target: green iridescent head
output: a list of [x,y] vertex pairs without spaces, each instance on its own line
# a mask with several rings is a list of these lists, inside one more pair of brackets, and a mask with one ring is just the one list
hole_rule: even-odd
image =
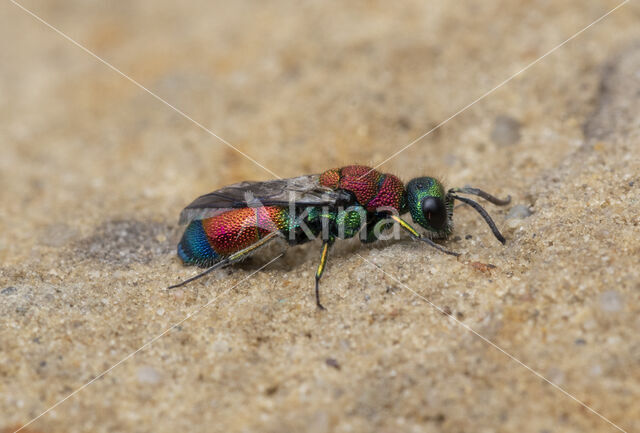
[[448,236],[451,232],[453,228],[452,218],[453,206],[453,199],[445,192],[444,188],[440,182],[434,178],[430,177],[421,177],[410,180],[406,186],[407,196],[407,206],[414,222],[420,225],[431,233],[431,237],[440,238]]

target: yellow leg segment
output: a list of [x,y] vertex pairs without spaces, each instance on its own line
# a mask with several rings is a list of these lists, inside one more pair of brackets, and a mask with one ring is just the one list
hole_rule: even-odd
[[390,218],[397,222],[401,227],[407,231],[412,235],[419,238],[420,234],[409,224],[398,216],[393,214]]
[[315,292],[316,298],[317,307],[323,310],[326,309],[321,305],[319,295],[319,282],[322,275],[324,271],[328,255],[328,249],[330,245],[329,241],[324,241],[323,243],[320,263],[317,269],[315,280],[316,280]]
[[450,255],[457,256],[461,254],[448,250],[437,244],[427,237],[422,236],[408,223],[395,214],[389,217],[396,222],[404,229],[411,234],[411,236],[415,239],[426,243],[432,247],[440,251]]

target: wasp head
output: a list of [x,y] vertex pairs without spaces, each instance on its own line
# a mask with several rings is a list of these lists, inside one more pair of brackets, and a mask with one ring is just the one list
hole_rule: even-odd
[[452,216],[453,208],[453,200],[445,191],[441,183],[433,177],[421,177],[410,180],[406,186],[407,196],[407,206],[414,222],[418,224],[430,232],[430,237],[437,238],[443,238],[448,236],[451,232],[453,228]]

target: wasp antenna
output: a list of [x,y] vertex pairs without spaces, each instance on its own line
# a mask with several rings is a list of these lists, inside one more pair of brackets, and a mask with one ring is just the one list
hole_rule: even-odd
[[448,193],[457,193],[470,194],[478,196],[488,201],[493,204],[503,206],[508,204],[511,202],[511,198],[510,194],[506,199],[500,199],[484,191],[477,188],[469,187],[465,187],[461,188],[452,188]]
[[494,222],[490,216],[482,206],[478,203],[468,198],[455,195],[451,193],[451,197],[452,197],[469,205],[477,211],[484,219],[491,229],[494,235],[502,244],[507,243],[505,239],[499,231]]
[[220,262],[219,262],[208,268],[204,271],[200,273],[177,284],[167,287],[166,290],[169,290],[180,287],[185,285],[206,275],[214,270],[218,269],[230,263],[230,260],[226,259]]

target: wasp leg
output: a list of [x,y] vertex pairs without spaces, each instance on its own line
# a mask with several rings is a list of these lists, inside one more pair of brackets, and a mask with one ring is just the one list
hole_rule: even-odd
[[315,292],[317,307],[322,310],[325,310],[325,307],[320,303],[319,290],[319,282],[324,271],[328,255],[328,250],[331,243],[330,241],[323,241],[322,251],[321,256],[321,260],[317,269],[315,280]]
[[371,243],[379,240],[378,236],[389,228],[394,224],[386,217],[375,217],[367,222],[366,230],[362,230],[360,233],[360,241],[363,243]]
[[255,243],[231,255],[216,263],[199,274],[192,277],[177,284],[167,287],[168,290],[183,286],[206,275],[211,272],[236,262],[242,260],[280,235],[280,232],[275,231],[270,233]]
[[399,225],[411,235],[413,239],[424,242],[430,246],[442,252],[457,257],[461,254],[448,250],[441,246],[437,244],[427,237],[422,236],[408,223],[396,215],[393,215],[389,217],[399,224]]

